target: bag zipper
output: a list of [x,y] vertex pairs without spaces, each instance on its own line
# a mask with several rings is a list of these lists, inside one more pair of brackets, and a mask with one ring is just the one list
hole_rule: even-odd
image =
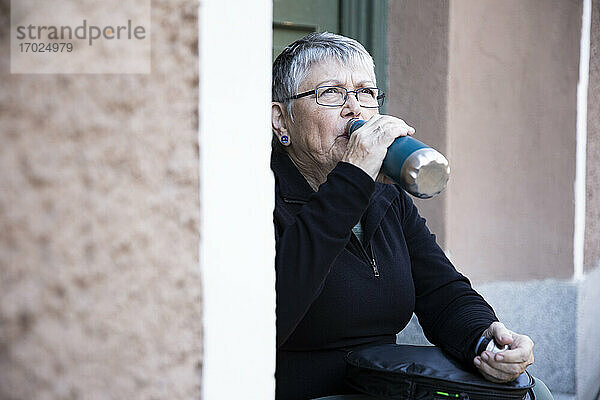
[[469,395],[465,393],[461,393],[457,394],[455,393],[443,392],[439,390],[433,393],[432,393],[434,397],[432,398],[435,400],[439,400],[437,399],[444,400],[452,399],[465,400],[470,400]]
[[[437,400],[441,399],[476,400],[488,400],[491,398],[501,400],[523,400],[530,393],[535,382],[528,371],[524,371],[529,377],[529,381],[531,386],[522,388],[500,389],[491,388],[480,384],[472,384],[456,383],[445,379],[433,378],[427,378],[410,374],[412,373],[383,371],[379,368],[363,365],[358,365],[354,362],[346,359],[348,363],[356,368],[363,368],[372,372],[378,373],[393,379],[400,377],[404,377],[409,385],[409,398],[413,398],[419,389],[427,390],[432,399]],[[522,390],[526,391],[522,394],[517,393]],[[437,386],[434,382],[440,382]],[[464,388],[465,384],[469,389]]]
[[523,399],[525,397],[518,394],[494,391],[493,389],[483,390],[472,387],[466,390],[463,388],[458,388],[448,382],[444,382],[441,386],[432,385],[430,382],[426,383],[415,379],[417,386],[430,391],[430,394],[434,396],[434,399],[480,400],[488,400],[489,398],[511,400]]

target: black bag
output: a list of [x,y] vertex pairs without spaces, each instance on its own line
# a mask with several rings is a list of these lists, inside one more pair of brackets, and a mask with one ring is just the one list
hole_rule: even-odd
[[[368,394],[380,399],[418,400],[433,399],[486,400],[490,399],[507,400],[525,400],[534,385],[534,378],[526,372],[510,383],[499,384],[487,381],[476,373],[467,371],[456,362],[446,356],[439,348],[432,346],[422,346],[385,344],[373,346],[350,352],[346,355],[347,371],[347,382],[354,388],[362,393]],[[532,393],[530,398],[535,399]]]

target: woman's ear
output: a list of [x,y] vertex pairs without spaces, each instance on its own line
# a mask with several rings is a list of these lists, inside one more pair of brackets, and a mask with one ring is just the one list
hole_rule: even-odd
[[276,135],[281,144],[287,147],[290,143],[289,133],[287,128],[286,107],[282,103],[276,102],[272,102],[272,130]]

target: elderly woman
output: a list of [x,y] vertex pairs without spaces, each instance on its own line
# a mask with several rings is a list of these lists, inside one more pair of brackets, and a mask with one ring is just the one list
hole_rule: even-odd
[[[271,166],[276,178],[276,199],[274,217],[276,240],[277,344],[276,399],[306,399],[353,392],[344,382],[345,367],[344,356],[349,349],[368,344],[395,343],[396,334],[406,326],[414,311],[429,340],[491,381],[511,381],[533,362],[533,343],[529,337],[512,332],[497,320],[493,310],[446,258],[408,195],[396,185],[380,183],[380,169],[388,146],[399,136],[411,135],[416,131],[399,118],[377,113],[385,95],[377,87],[372,58],[362,45],[352,39],[328,33],[314,33],[289,45],[276,59],[273,66],[272,111],[273,149]],[[500,354],[484,353],[475,355],[475,345],[482,336],[493,337],[501,344],[509,344],[511,349]],[[349,136],[344,133],[347,122],[353,118],[368,120],[366,124]]]

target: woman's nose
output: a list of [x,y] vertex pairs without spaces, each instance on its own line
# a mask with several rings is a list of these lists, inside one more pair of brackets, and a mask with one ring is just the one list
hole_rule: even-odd
[[360,116],[362,110],[355,93],[348,93],[346,101],[342,108],[342,116],[346,117],[347,116],[351,116],[356,117]]

